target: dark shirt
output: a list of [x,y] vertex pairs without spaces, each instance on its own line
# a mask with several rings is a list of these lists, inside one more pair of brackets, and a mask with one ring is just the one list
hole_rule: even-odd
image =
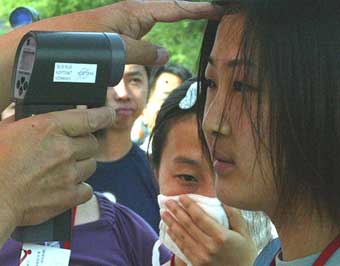
[[122,158],[116,161],[108,162],[97,162],[97,171],[86,181],[92,186],[95,191],[104,192],[111,192],[115,196],[118,203],[128,207],[145,219],[158,234],[159,230],[159,224],[160,220],[159,207],[157,202],[158,188],[155,181],[154,176],[144,151],[139,148],[136,144],[133,144],[131,150]]

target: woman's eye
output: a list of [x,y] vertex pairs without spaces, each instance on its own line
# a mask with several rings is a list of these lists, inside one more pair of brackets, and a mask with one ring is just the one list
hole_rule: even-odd
[[239,81],[234,81],[233,84],[233,90],[240,92],[253,91],[257,90],[252,86],[243,82]]
[[183,175],[177,175],[177,179],[178,178],[186,182],[196,182],[198,181],[197,178],[191,175],[181,174]]
[[212,80],[210,79],[206,79],[205,83],[206,87],[212,89],[216,89],[217,87],[216,83]]

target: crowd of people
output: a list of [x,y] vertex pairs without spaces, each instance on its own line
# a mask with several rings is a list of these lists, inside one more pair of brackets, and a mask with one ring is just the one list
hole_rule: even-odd
[[[0,264],[6,266],[19,265],[23,244],[9,238],[15,227],[38,224],[72,207],[76,207],[70,260],[70,266],[129,265],[208,266],[340,266],[340,177],[340,87],[339,78],[340,30],[339,3],[335,0],[324,2],[315,0],[293,1],[258,0],[254,1],[218,1],[211,3],[176,1],[125,1],[99,8],[47,19],[16,29],[0,37],[0,107],[3,111],[10,102],[11,88],[10,79],[16,47],[24,33],[30,30],[71,31],[107,31],[120,33],[124,40],[126,52],[126,64],[123,77],[119,84],[107,89],[106,106],[95,109],[78,109],[37,115],[15,122],[12,116],[2,119],[0,126],[0,182]],[[158,22],[173,22],[183,19],[207,19],[196,78],[182,66],[166,63],[170,57],[165,49],[141,39]],[[38,243],[63,249],[63,242]]]

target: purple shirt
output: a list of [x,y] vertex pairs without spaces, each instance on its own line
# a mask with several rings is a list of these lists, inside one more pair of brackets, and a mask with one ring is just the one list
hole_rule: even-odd
[[[152,266],[152,248],[158,237],[151,227],[139,216],[127,208],[117,203],[113,203],[100,194],[96,194],[100,209],[100,220],[82,225],[75,226],[73,230],[73,238],[71,244],[72,250],[70,264],[72,266],[148,266]],[[13,240],[8,240],[0,251],[0,266],[15,266],[19,265],[19,260],[22,244]],[[171,254],[166,248],[161,247],[160,251],[162,264],[170,260]]]

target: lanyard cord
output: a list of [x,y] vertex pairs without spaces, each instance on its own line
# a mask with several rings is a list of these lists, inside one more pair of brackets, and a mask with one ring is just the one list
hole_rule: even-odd
[[320,255],[316,260],[313,265],[314,266],[325,266],[326,263],[329,259],[336,251],[340,246],[340,233],[326,248]]
[[[76,208],[75,206],[72,210],[72,215],[71,226],[73,227],[75,223],[76,212]],[[70,251],[71,247],[71,242],[70,240],[68,241],[64,241],[62,246],[63,246],[64,249],[69,249]]]
[[173,254],[171,258],[170,266],[175,266],[175,255]]

